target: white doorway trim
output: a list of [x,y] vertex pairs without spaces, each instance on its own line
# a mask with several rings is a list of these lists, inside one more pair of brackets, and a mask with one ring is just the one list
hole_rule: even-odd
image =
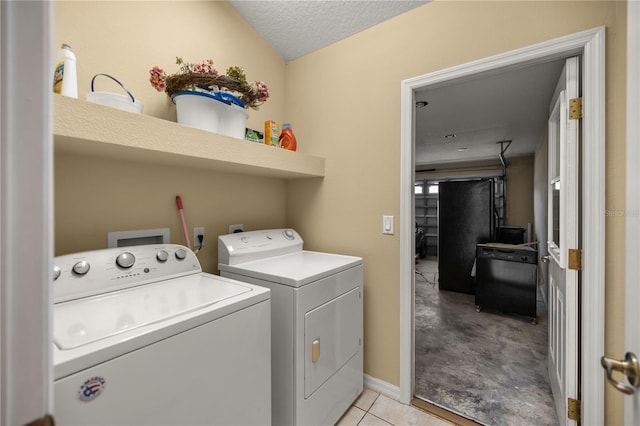
[[0,6],[0,76],[0,208],[0,425],[26,424],[52,413],[53,400],[52,321],[53,243],[53,163],[52,100],[53,66],[54,2],[1,1]]
[[411,403],[414,387],[414,239],[414,142],[414,91],[429,86],[452,82],[457,79],[470,78],[479,73],[501,69],[516,68],[579,54],[583,59],[583,118],[582,123],[583,141],[581,158],[582,164],[582,246],[583,250],[581,334],[582,338],[580,388],[583,424],[604,424],[604,379],[600,364],[600,358],[604,352],[604,279],[605,231],[604,227],[605,143],[605,27],[599,27],[502,54],[405,80],[401,82],[401,167],[400,190],[400,398],[402,403]]
[[[627,123],[626,148],[626,195],[625,226],[626,242],[625,271],[626,286],[625,295],[625,352],[640,353],[640,335],[638,329],[640,322],[640,312],[637,307],[637,302],[640,298],[640,284],[638,280],[640,273],[640,264],[637,259],[640,254],[640,243],[637,238],[640,233],[640,172],[638,166],[640,159],[640,21],[640,1],[628,1],[627,6]],[[640,397],[636,395],[624,397],[624,424],[637,424],[640,419]],[[622,353],[616,353],[606,355],[621,359]]]

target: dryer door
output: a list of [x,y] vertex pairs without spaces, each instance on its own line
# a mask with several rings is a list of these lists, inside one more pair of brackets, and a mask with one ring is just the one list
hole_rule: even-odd
[[361,344],[362,322],[362,301],[360,289],[357,287],[345,293],[306,313],[305,318],[305,398],[309,397],[325,382],[354,356],[358,353]]

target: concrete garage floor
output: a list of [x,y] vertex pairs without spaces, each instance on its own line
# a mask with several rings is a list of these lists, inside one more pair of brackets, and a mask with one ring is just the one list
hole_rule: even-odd
[[558,425],[553,399],[547,376],[547,313],[545,305],[539,299],[537,308],[538,324],[532,325],[529,318],[492,311],[476,312],[474,295],[439,290],[437,284],[437,259],[423,259],[416,264],[415,325],[416,362],[415,369],[415,396],[483,424],[494,426],[505,425]]

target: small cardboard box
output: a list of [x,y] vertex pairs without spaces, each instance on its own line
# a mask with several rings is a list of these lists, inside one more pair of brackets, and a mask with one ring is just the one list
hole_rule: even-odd
[[268,145],[272,145],[278,147],[280,146],[279,135],[280,137],[280,125],[272,120],[266,120],[265,123],[264,144]]
[[264,144],[264,134],[260,131],[248,128],[246,128],[245,131],[245,140],[246,140],[258,143]]

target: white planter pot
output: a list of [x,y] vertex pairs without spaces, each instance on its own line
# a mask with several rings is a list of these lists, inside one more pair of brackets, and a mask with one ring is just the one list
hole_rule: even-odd
[[246,124],[248,113],[245,108],[234,104],[227,104],[217,96],[208,93],[198,92],[180,92],[171,96],[177,107],[177,119],[178,123],[202,130],[208,131],[244,140]]

